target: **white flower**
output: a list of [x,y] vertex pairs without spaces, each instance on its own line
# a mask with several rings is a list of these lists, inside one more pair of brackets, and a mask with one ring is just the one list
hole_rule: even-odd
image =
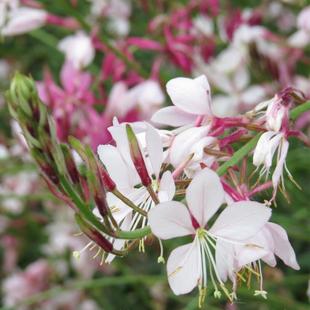
[[66,60],[72,63],[75,68],[80,69],[85,67],[89,65],[93,60],[95,56],[95,50],[93,46],[91,38],[83,32],[77,32],[76,34],[68,36],[61,40],[58,45],[58,49],[65,54]]
[[210,108],[211,100],[211,96],[210,87],[207,79],[203,74],[195,79],[180,77],[171,80],[167,83],[166,88],[174,106],[162,108],[153,115],[152,121],[156,123],[163,124],[176,127],[185,125],[194,124],[197,117],[207,118],[212,116]]
[[141,115],[143,119],[148,120],[151,116],[163,103],[165,98],[163,93],[158,82],[153,80],[146,80],[129,89],[127,87],[125,83],[120,81],[115,84],[112,89],[109,96],[107,107],[105,114],[111,116],[117,115],[119,117],[125,117],[127,113],[133,110],[133,109],[137,109]]
[[[115,183],[119,191],[123,194],[142,210],[148,212],[156,205],[147,189],[140,184],[141,182],[136,170],[131,159],[128,141],[124,124],[118,125],[116,124],[109,129],[116,143],[116,147],[111,145],[100,145],[98,148],[98,154],[100,159],[105,166],[110,176]],[[157,132],[151,125],[144,123],[138,123],[139,128],[135,130],[140,143],[140,147],[143,152],[144,159],[146,163],[149,174],[152,178],[152,182],[151,186],[161,202],[170,200],[174,197],[175,191],[175,185],[170,171],[166,171],[160,177],[160,172],[164,157],[163,148],[160,136]],[[134,212],[123,202],[111,193],[107,193],[107,197],[108,203],[111,208],[112,213],[116,221],[121,224],[121,228],[127,230],[132,230],[147,226],[148,220],[139,213]],[[115,241],[114,248],[119,250],[124,245],[125,241],[120,239]],[[114,256],[109,255],[108,261]]]
[[12,36],[17,35],[31,31],[40,27],[44,25],[46,21],[47,16],[47,12],[43,10],[25,7],[17,7],[8,12],[7,19],[8,19],[6,23],[0,22],[0,31],[1,35],[6,36]]
[[[226,259],[225,251],[222,257],[218,257],[218,241],[224,241],[228,244],[243,243],[243,241],[255,235],[267,222],[271,214],[271,210],[264,205],[256,202],[244,201],[234,203],[225,208],[217,218],[212,226],[208,225],[209,220],[215,215],[224,200],[224,191],[218,176],[214,171],[207,168],[196,175],[186,191],[186,199],[188,207],[179,202],[174,201],[161,203],[149,212],[149,220],[152,231],[158,238],[167,239],[189,235],[194,235],[194,240],[189,244],[178,247],[170,254],[167,264],[168,281],[174,293],[178,295],[189,293],[197,285],[200,289],[200,300],[203,300],[207,282],[207,274],[209,274],[215,289],[216,295],[219,296],[218,282],[225,294],[229,296],[222,280],[223,276],[217,262]],[[214,248],[216,253],[216,262],[213,254]]]

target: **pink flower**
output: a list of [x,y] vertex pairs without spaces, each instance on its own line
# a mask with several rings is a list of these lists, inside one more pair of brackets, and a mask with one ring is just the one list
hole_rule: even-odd
[[[200,301],[203,301],[207,285],[207,272],[210,276],[215,289],[215,296],[220,297],[218,284],[228,297],[231,298],[222,280],[221,273],[214,258],[213,249],[215,249],[216,260],[219,261],[218,241],[224,241],[229,244],[242,243],[255,235],[267,222],[271,214],[271,210],[262,204],[250,201],[240,201],[227,206],[219,215],[212,226],[208,226],[209,221],[219,209],[224,200],[224,191],[218,176],[213,170],[206,168],[195,176],[186,191],[186,199],[188,207],[179,202],[174,201],[161,203],[149,212],[149,220],[152,231],[158,238],[167,239],[189,235],[194,235],[194,240],[189,244],[178,247],[170,254],[167,265],[168,281],[174,293],[178,295],[189,293],[195,286],[199,286],[200,294]],[[220,259],[227,259],[223,255]]]

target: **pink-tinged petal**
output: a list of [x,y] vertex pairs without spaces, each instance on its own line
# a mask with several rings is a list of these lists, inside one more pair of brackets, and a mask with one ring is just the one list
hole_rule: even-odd
[[299,264],[298,264],[294,250],[291,245],[288,238],[286,231],[280,225],[273,223],[267,223],[267,226],[273,237],[275,246],[274,253],[287,265],[296,270],[299,270],[300,268]]
[[176,187],[175,186],[174,180],[171,172],[169,171],[165,171],[161,178],[159,186],[159,190],[158,195],[160,202],[163,202],[172,200],[175,194]]
[[211,233],[219,237],[224,238],[228,240],[234,240],[241,241],[250,238],[256,234],[267,222],[271,215],[271,209],[260,203],[252,201],[242,201],[231,204],[223,210],[210,230]]
[[207,222],[215,213],[224,201],[224,191],[220,181],[219,176],[215,172],[208,168],[205,168],[196,175],[188,187],[186,191],[186,200],[191,213],[202,227],[206,227],[205,226]]
[[188,78],[179,77],[171,80],[166,84],[167,91],[174,105],[186,112],[192,114],[206,115],[210,114],[210,110],[209,103],[210,105],[209,96],[210,91],[208,87],[207,89],[206,83],[202,81],[202,79],[195,80]]
[[119,189],[127,189],[131,187],[131,181],[128,169],[128,167],[123,160],[118,150],[114,146],[108,145],[99,145],[97,151],[99,158],[106,168],[109,174],[112,179],[116,184]]
[[195,122],[197,115],[187,113],[177,107],[173,106],[169,106],[171,107],[166,107],[161,109],[154,113],[154,114],[151,119],[151,121],[155,123],[177,127],[190,124]]
[[182,236],[190,235],[196,233],[192,225],[191,218],[189,213],[186,207],[180,202],[171,201],[158,204],[158,205],[150,210],[148,214],[149,223],[153,234],[159,238],[164,240]]
[[66,91],[67,92],[72,94],[73,93],[75,89],[75,85],[76,75],[78,75],[78,70],[74,68],[73,64],[69,61],[66,61],[62,67],[60,74],[61,83]]
[[199,244],[195,241],[192,243],[187,245],[181,246],[172,251],[168,259],[167,264],[167,269],[168,281],[171,288],[175,295],[185,294],[190,292],[197,286],[198,282],[201,277],[201,270],[200,266],[201,264],[200,251]]
[[163,160],[163,147],[161,138],[158,132],[152,126],[148,124],[147,126],[146,135],[146,145],[148,153],[152,168],[152,173],[154,173],[156,177],[157,178],[158,178],[161,167]]
[[170,158],[171,164],[175,167],[177,167],[183,163],[188,160],[189,156],[193,154],[194,150],[192,151],[193,146],[207,135],[209,131],[209,126],[202,126],[200,127],[195,127],[187,129],[181,133],[177,135],[172,144],[170,151]]
[[234,270],[234,249],[232,244],[224,241],[218,240],[216,244],[215,257],[217,270],[222,281],[226,282],[229,275],[232,279],[232,277]]
[[280,181],[281,177],[283,173],[283,167],[284,167],[287,154],[288,153],[289,143],[287,140],[283,140],[280,150],[279,149],[280,154],[276,167],[272,176],[272,181],[274,189],[275,187],[276,189]]

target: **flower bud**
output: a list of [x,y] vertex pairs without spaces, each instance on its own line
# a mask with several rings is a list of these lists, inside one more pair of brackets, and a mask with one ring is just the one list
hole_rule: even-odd
[[109,253],[113,251],[113,245],[98,231],[86,221],[78,214],[76,214],[75,217],[76,222],[80,228],[83,233],[90,239],[93,241],[104,250],[104,251]]
[[142,184],[146,187],[148,187],[151,183],[151,179],[148,173],[139,145],[138,141],[130,125],[128,124],[127,123],[126,128],[127,136],[129,144],[131,157],[137,172],[141,180]]
[[115,190],[116,186],[115,182],[113,181],[108,173],[105,168],[98,164],[98,168],[100,177],[103,185],[104,187],[107,191],[112,192]]

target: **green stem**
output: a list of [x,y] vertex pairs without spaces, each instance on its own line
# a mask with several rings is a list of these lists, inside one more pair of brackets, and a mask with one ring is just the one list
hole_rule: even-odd
[[138,229],[131,231],[119,231],[116,233],[116,237],[122,239],[139,239],[144,237],[150,234],[151,232],[150,226],[146,226],[146,227],[139,229]]
[[248,142],[236,152],[234,154],[230,159],[223,164],[217,169],[217,173],[221,176],[227,171],[227,169],[235,165],[241,161],[245,156],[249,154],[249,153],[256,145],[261,135],[261,133],[260,133],[257,135]]
[[[259,133],[236,152],[234,154],[228,161],[223,164],[217,169],[217,173],[221,176],[227,171],[227,169],[235,165],[241,161],[245,156],[249,154],[249,153],[256,145],[262,133]],[[290,114],[290,118],[291,120],[295,120],[303,113],[309,110],[310,110],[310,101],[308,101],[303,104],[302,104],[291,110]]]
[[290,119],[294,121],[295,120],[302,114],[307,111],[310,110],[310,101],[308,101],[304,103],[291,110],[290,115]]

